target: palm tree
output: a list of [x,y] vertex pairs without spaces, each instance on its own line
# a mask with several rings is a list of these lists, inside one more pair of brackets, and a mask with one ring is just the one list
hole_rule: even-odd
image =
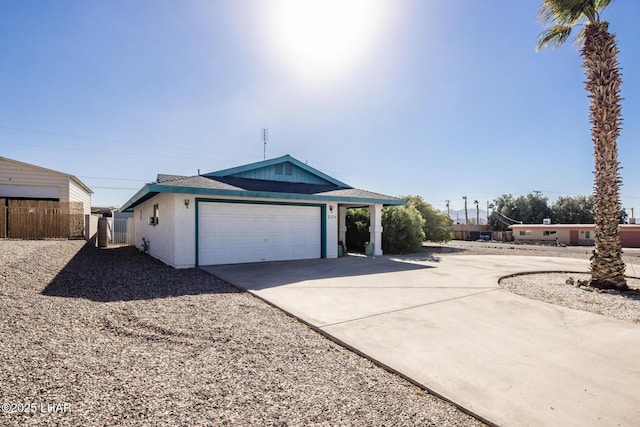
[[476,206],[477,213],[476,216],[476,224],[479,224],[479,202],[478,200],[474,200],[474,202],[473,202]]
[[465,224],[467,224],[469,223],[468,216],[467,199],[467,196],[463,196],[464,203],[465,215]]
[[620,90],[621,80],[620,69],[617,58],[618,50],[614,35],[608,32],[608,23],[600,19],[600,13],[610,4],[612,0],[544,0],[539,15],[547,29],[542,34],[537,45],[538,49],[560,45],[568,39],[573,28],[584,23],[578,35],[578,41],[582,42],[581,54],[586,75],[585,86],[591,100],[590,111],[591,132],[594,145],[595,173],[594,192],[595,234],[593,254],[591,258],[591,286],[598,288],[626,289],[625,272],[618,226],[621,181],[619,171],[617,140],[622,119]]

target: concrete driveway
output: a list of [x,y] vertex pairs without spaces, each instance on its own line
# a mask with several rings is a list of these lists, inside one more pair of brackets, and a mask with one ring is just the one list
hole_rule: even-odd
[[640,325],[531,300],[502,290],[497,283],[500,276],[525,271],[587,271],[588,261],[575,259],[519,256],[448,255],[441,258],[425,256],[409,257],[368,257],[352,256],[332,259],[203,267],[207,271],[272,303],[369,357],[407,377],[491,423],[508,426],[634,426],[640,417]]

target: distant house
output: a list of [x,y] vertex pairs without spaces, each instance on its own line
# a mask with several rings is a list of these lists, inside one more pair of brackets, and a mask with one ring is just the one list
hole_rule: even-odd
[[382,255],[382,239],[381,212],[384,205],[405,205],[402,199],[353,188],[287,155],[286,156],[196,176],[158,175],[156,182],[147,184],[122,206],[122,211],[134,213],[135,245],[169,265],[179,268],[207,265],[338,257],[338,241],[346,242],[346,209],[352,207],[369,207],[371,214],[371,241],[374,245],[374,254]]
[[[91,214],[91,198],[92,190],[76,177],[69,174],[6,158],[0,156],[0,237],[31,238],[62,237],[84,237],[84,217]],[[68,215],[75,215],[71,219]]]
[[[516,243],[553,244],[558,243],[567,245],[576,246],[583,245],[591,247],[594,243],[595,224],[516,224],[509,227],[513,232],[513,238]],[[619,226],[621,244],[624,247],[633,248],[640,247],[640,225],[632,224],[623,224]]]

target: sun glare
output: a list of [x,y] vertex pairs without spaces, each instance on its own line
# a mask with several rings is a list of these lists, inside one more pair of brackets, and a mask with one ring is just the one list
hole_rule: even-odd
[[302,80],[317,81],[338,78],[359,65],[375,46],[377,40],[381,35],[387,15],[384,6],[389,3],[379,0],[279,0],[269,3],[267,14],[267,22],[274,58],[280,66],[285,66],[290,69]]

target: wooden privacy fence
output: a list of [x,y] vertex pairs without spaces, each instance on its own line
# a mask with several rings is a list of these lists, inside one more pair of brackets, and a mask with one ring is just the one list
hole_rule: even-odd
[[0,239],[4,239],[7,235],[7,209],[8,209],[5,205],[5,201],[4,199],[0,199]]
[[513,237],[513,231],[509,230],[507,231],[493,231],[492,234],[492,240],[496,241],[507,242],[511,242],[514,240]]
[[7,233],[6,225],[7,213],[8,208],[6,206],[6,201],[4,198],[0,198],[0,238],[5,238]]
[[82,202],[64,202],[33,200],[9,200],[8,205],[0,198],[0,205],[5,208],[0,210],[0,237],[29,239],[52,238],[84,238],[85,217]]

